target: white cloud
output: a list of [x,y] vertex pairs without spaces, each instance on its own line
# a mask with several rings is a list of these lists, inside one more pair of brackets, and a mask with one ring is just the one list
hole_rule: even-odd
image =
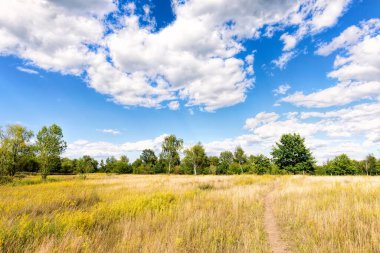
[[179,102],[177,101],[172,101],[168,104],[168,108],[171,110],[178,110],[180,106]]
[[313,1],[299,1],[299,11],[291,14],[287,20],[288,24],[296,26],[297,28],[293,34],[286,33],[282,34],[280,38],[284,44],[282,55],[276,60],[273,61],[278,68],[283,69],[290,60],[297,56],[294,52],[291,52],[295,47],[305,36],[309,36],[320,32],[335,25],[338,19],[344,12],[351,1],[352,0],[336,0],[332,1],[328,0],[317,0]]
[[286,32],[285,34],[284,34],[279,38],[284,42],[284,46],[283,50],[286,51],[293,49],[296,46],[297,42],[297,38],[295,36],[287,34]]
[[244,128],[249,129],[253,129],[260,125],[267,124],[276,121],[279,117],[279,115],[275,113],[270,113],[260,112],[253,118],[249,118],[246,120]]
[[275,96],[280,95],[285,95],[287,92],[291,87],[291,86],[287,84],[282,84],[284,85],[281,85],[277,88],[273,90],[273,92]]
[[16,69],[22,72],[24,72],[30,74],[39,74],[39,72],[35,70],[32,69],[19,66],[15,68],[18,68]]
[[111,0],[97,0],[81,2],[75,1],[44,1],[40,0],[26,1],[19,1],[1,1],[0,6],[0,54],[5,55],[15,55],[27,60],[29,64],[37,66],[46,70],[54,71],[58,71],[65,74],[71,74],[78,75],[83,72],[93,54],[85,45],[99,42],[103,35],[103,26],[101,21],[93,15],[101,15],[112,10],[113,6]]
[[103,133],[105,133],[115,135],[119,135],[121,132],[119,130],[115,129],[99,129],[101,130],[96,130]]
[[345,55],[336,55],[334,66],[335,69],[328,74],[329,77],[337,79],[339,81],[337,85],[318,91],[306,95],[302,92],[297,92],[289,96],[282,99],[282,101],[293,103],[299,106],[312,107],[327,107],[337,105],[344,105],[356,101],[366,99],[378,99],[380,95],[380,19],[374,19],[360,23],[360,27],[352,26],[348,28],[337,37],[327,44],[323,44],[317,51],[318,54],[327,55],[340,48],[347,52]]
[[[58,0],[36,0],[25,1],[0,2],[0,55],[15,55],[24,59],[30,64],[49,71],[57,71],[65,74],[80,75],[84,74],[89,86],[99,92],[110,96],[112,101],[127,106],[139,106],[161,108],[171,100],[184,100],[186,106],[196,106],[205,111],[212,111],[245,101],[247,91],[254,84],[253,56],[247,56],[245,60],[239,59],[237,55],[245,50],[242,44],[242,40],[259,38],[263,28],[274,31],[279,26],[298,25],[301,32],[304,22],[308,23],[309,30],[316,31],[331,25],[340,14],[347,1],[338,0],[333,3],[321,0],[315,1],[295,2],[290,0],[256,1],[237,0],[232,2],[227,0],[215,1],[194,0],[190,1],[174,1],[173,6],[176,18],[171,24],[157,31],[154,19],[150,19],[150,6],[144,6],[144,13],[140,17],[135,13],[136,5],[129,3],[123,7],[127,14],[114,14],[117,19],[116,24],[103,20],[104,15],[117,9],[113,0],[68,1]],[[282,36],[288,50],[296,45],[296,36],[288,34]],[[282,68],[294,56],[294,52],[288,52],[275,63]],[[141,19],[148,23],[146,27],[141,25]],[[105,33],[106,28],[112,31]]]
[[167,135],[163,134],[155,138],[133,142],[127,142],[120,144],[116,144],[108,142],[92,142],[85,140],[79,140],[72,143],[69,143],[64,155],[65,157],[76,158],[80,157],[84,155],[89,155],[97,159],[103,159],[111,156],[120,157],[121,155],[132,154],[136,152],[140,152],[145,149],[152,149],[156,152],[160,152],[162,142]]
[[285,68],[288,62],[296,56],[296,52],[294,51],[288,51],[284,53],[279,57],[279,58],[272,61],[277,67],[281,69],[281,70]]

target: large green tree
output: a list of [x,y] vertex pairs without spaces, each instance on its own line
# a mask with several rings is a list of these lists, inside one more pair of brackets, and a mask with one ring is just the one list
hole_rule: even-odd
[[163,142],[162,144],[162,148],[161,157],[167,161],[168,165],[168,171],[169,175],[171,171],[171,167],[176,160],[179,159],[179,153],[180,151],[183,147],[183,140],[179,138],[178,138],[174,135],[170,135],[165,137]]
[[44,126],[37,134],[37,139],[36,148],[38,156],[37,157],[40,164],[40,170],[42,179],[46,179],[50,172],[51,167],[55,165],[57,161],[60,161],[60,155],[63,153],[67,146],[66,142],[63,139],[63,135],[61,127],[55,124],[48,127]]
[[207,157],[205,151],[205,150],[201,143],[199,143],[184,151],[185,155],[183,161],[186,165],[190,166],[193,170],[194,175],[197,175],[197,170],[199,169],[203,169],[206,165],[208,161],[207,162]]
[[281,170],[285,170],[294,174],[302,172],[303,173],[313,173],[314,169],[315,160],[310,150],[306,147],[304,138],[303,138],[298,134],[294,133],[292,134],[286,134],[282,135],[279,142],[276,142],[276,144],[273,148],[271,154],[273,157],[274,162]]
[[26,158],[31,152],[31,146],[29,142],[33,135],[33,131],[29,130],[23,126],[16,124],[12,125],[8,125],[5,131],[0,133],[0,166],[4,169],[1,169],[10,176],[14,176],[17,170],[17,166],[21,161],[23,157]]

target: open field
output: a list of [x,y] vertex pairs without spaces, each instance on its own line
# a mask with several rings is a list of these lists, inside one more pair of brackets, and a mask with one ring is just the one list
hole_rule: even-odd
[[[37,177],[26,178],[12,185],[0,185],[0,250],[7,252],[53,252],[248,252],[270,252],[275,240],[279,240],[293,252],[380,252],[380,177],[320,177],[298,176],[222,176],[111,175],[91,174],[84,180],[74,176],[55,176],[51,182],[41,183]],[[271,221],[275,226],[277,238],[271,232]]]

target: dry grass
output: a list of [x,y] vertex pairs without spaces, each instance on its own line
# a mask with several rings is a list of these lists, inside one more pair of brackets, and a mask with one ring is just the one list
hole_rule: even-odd
[[52,182],[42,183],[36,178],[26,178],[14,185],[0,185],[0,252],[270,252],[263,221],[265,196],[274,187],[273,195],[275,214],[282,234],[294,252],[380,252],[380,177],[340,177],[264,176],[200,176],[132,175],[120,176],[90,175],[86,180],[70,177],[55,177]]
[[0,186],[0,251],[25,252],[50,252],[54,251],[65,252],[269,252],[262,219],[264,211],[263,200],[272,177],[206,176],[106,176],[92,175],[86,180],[73,179],[40,184],[9,186]]
[[276,199],[276,209],[277,219],[282,229],[284,236],[292,247],[294,252],[361,252],[365,253],[380,252],[380,177],[372,177],[356,176],[358,177],[291,177],[281,180],[281,187],[277,188]]

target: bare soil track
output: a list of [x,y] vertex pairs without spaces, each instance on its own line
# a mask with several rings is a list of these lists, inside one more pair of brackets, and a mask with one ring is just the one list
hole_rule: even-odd
[[270,191],[265,198],[265,206],[264,221],[265,227],[268,237],[268,239],[272,253],[291,253],[291,252],[288,246],[285,241],[281,238],[281,232],[279,231],[273,211],[273,197],[272,192],[274,191]]

